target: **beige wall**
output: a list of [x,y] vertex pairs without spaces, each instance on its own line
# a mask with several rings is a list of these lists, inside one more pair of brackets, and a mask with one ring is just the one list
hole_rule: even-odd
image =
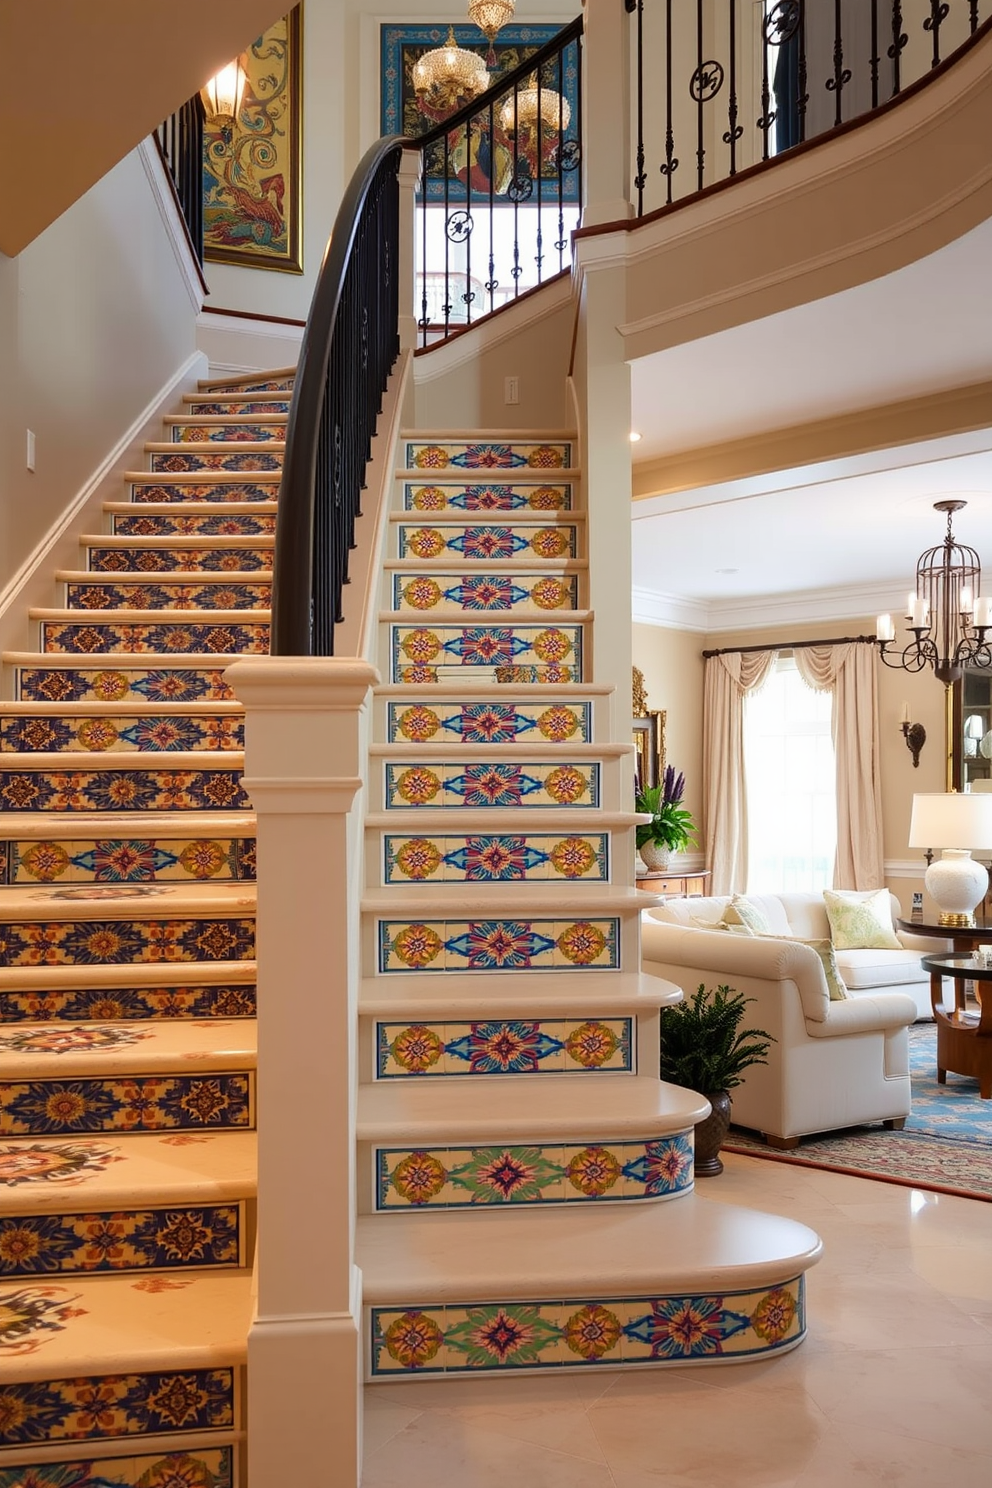
[[703,668],[700,654],[706,639],[698,633],[636,623],[633,627],[633,662],[644,673],[648,709],[666,711],[666,750],[668,762],[684,773],[686,781],[685,805],[701,828],[703,817],[702,764],[702,690]]

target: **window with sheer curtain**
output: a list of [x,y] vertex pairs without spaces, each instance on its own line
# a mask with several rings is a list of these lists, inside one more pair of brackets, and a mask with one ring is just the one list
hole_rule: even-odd
[[747,890],[751,892],[818,891],[831,886],[837,835],[836,769],[831,727],[832,693],[812,690],[802,678],[791,654],[779,654],[760,689],[746,695],[744,702],[744,767],[747,801],[748,841]]

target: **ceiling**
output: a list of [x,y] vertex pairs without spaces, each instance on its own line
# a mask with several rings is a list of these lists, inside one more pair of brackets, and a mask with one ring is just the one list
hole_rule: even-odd
[[[899,605],[912,585],[917,555],[943,538],[945,518],[931,507],[945,496],[969,501],[955,521],[955,534],[988,558],[986,592],[992,593],[992,396],[984,429],[634,501],[633,572],[635,620],[713,631],[774,623],[861,616]],[[992,225],[987,222],[924,260],[856,288],[632,363],[632,425],[643,437],[635,447],[635,488],[651,490],[650,460],[842,416],[992,378]]]

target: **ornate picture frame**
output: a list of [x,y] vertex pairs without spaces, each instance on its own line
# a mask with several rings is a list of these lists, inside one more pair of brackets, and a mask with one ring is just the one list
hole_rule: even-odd
[[667,761],[666,744],[667,711],[663,710],[651,710],[647,708],[647,696],[643,675],[639,668],[633,667],[632,707],[633,719],[633,740],[635,747],[635,775],[637,788],[654,787],[662,782]]

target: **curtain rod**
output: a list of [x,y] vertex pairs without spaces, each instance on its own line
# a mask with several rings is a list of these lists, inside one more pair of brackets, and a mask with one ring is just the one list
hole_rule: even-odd
[[749,646],[704,650],[701,657],[708,659],[726,654],[743,654],[767,651],[791,650],[821,646],[862,643],[878,644],[875,636],[861,635],[855,636],[808,640],[768,643]]

